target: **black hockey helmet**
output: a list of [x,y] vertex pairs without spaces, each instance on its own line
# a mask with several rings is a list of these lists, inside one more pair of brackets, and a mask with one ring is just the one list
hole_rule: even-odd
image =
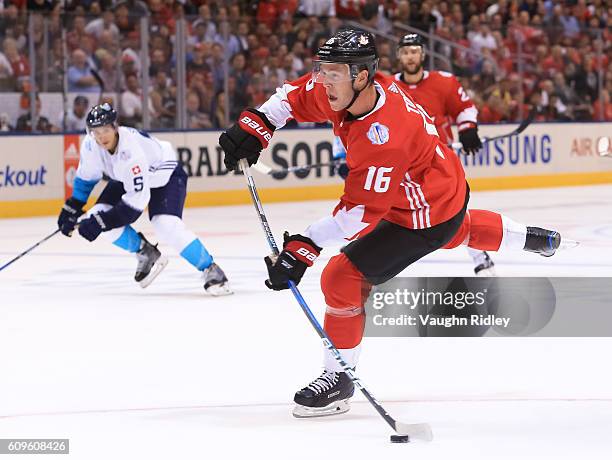
[[116,110],[112,107],[110,103],[107,102],[102,104],[94,106],[89,112],[86,119],[86,125],[89,130],[94,128],[111,124],[115,125],[117,118],[117,114]]
[[378,67],[378,56],[373,35],[367,31],[355,28],[341,29],[330,38],[318,49],[315,67],[321,63],[341,63],[348,64],[350,68],[350,75],[352,79],[356,78],[359,72],[366,69],[368,72],[369,81],[372,81]]
[[401,39],[398,44],[398,49],[405,46],[419,46],[424,49],[426,46],[426,41],[424,37],[419,34],[415,33],[411,33],[404,35]]

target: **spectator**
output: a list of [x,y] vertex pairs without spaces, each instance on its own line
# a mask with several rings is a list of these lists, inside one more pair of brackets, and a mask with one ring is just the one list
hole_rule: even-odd
[[11,91],[15,89],[15,81],[13,77],[13,72],[11,64],[7,58],[4,53],[0,52],[0,91]]
[[85,26],[84,31],[99,40],[105,31],[109,32],[114,40],[119,40],[119,28],[114,23],[115,17],[112,10],[106,10],[102,13],[102,17],[95,19],[91,21]]
[[[542,63],[543,68],[546,72],[550,74],[556,72],[562,72],[566,65],[566,62],[563,55],[563,49],[560,45],[556,45],[551,48],[551,53],[546,57]],[[542,47],[546,50],[545,46]]]
[[110,30],[103,30],[100,35],[97,42],[97,49],[103,49],[107,51],[111,54],[115,56],[119,53],[120,49],[118,40],[113,34]]
[[0,132],[7,132],[12,131],[15,129],[14,128],[10,123],[9,115],[5,112],[1,113],[0,114]]
[[190,58],[187,63],[187,80],[190,81],[194,74],[198,73],[203,74],[210,73],[211,68],[207,61],[211,53],[211,47],[209,43],[204,42],[200,43],[196,43],[193,48]]
[[153,88],[150,95],[154,111],[154,119],[152,124],[157,128],[174,128],[176,117],[176,89],[171,85],[167,75],[163,70],[159,70],[155,76]]
[[[26,106],[28,111],[17,119],[16,127],[16,131],[27,132],[32,132],[32,118],[29,101],[30,101],[29,94],[24,94],[22,97],[22,103]],[[40,115],[41,109],[41,102],[40,97],[36,95],[35,111],[37,119],[36,130],[38,132],[46,133],[59,132],[58,128],[52,125],[46,117]]]
[[72,54],[72,63],[69,67],[67,76],[68,82],[68,90],[72,92],[99,92],[100,90],[99,84],[92,74],[86,53],[80,49],[75,49]]
[[22,90],[25,82],[29,80],[30,72],[30,67],[28,59],[18,51],[17,41],[12,38],[6,38],[3,43],[3,51],[6,58],[10,64],[12,71],[12,76],[15,80],[17,90]]
[[196,30],[199,41],[204,41],[213,42],[217,34],[217,27],[215,23],[212,19],[212,17],[209,5],[205,3],[200,6],[198,10],[198,17],[193,23],[193,28]]
[[[193,32],[187,39],[187,44],[189,47],[193,47],[197,44],[205,43],[209,43],[213,40],[208,40],[207,33],[207,24],[203,21],[197,20],[192,24]],[[202,6],[207,6],[206,4]]]
[[231,64],[230,76],[234,78],[236,83],[236,88],[238,92],[246,93],[248,86],[250,82],[250,78],[248,74],[245,69],[246,65],[246,60],[244,54],[238,53],[232,57]]
[[[139,86],[138,77],[134,74],[129,74],[126,78],[126,89],[121,93],[120,100],[120,124],[138,128],[142,127],[143,112],[142,105],[142,92]],[[149,98],[149,109],[152,114],[154,109]]]
[[171,63],[163,49],[154,49],[151,54],[151,59],[149,69],[149,76],[153,77],[158,74],[158,72],[162,71],[168,76],[172,75],[172,67]]
[[201,111],[200,108],[200,99],[198,93],[190,90],[187,95],[186,106],[188,125],[188,129],[211,129],[213,126],[208,114]]
[[88,34],[85,29],[87,22],[84,16],[78,15],[73,18],[72,25],[69,29],[66,34],[66,43],[69,50],[72,51],[82,46],[82,42],[83,38]]
[[136,20],[140,18],[134,13],[130,14],[130,10],[125,3],[120,3],[116,5],[114,13],[115,13],[115,24],[119,31],[120,35],[126,37],[131,35],[135,33],[137,29]]
[[471,35],[470,41],[470,45],[473,50],[479,52],[483,49],[495,50],[498,46],[495,39],[487,25],[479,25],[475,33]]
[[213,126],[217,129],[223,129],[228,127],[225,117],[225,94],[223,91],[219,91],[215,98],[215,106],[213,122]]
[[[80,95],[74,99],[72,109],[68,111],[65,118],[65,131],[86,131],[86,119],[89,108],[89,101],[87,97]],[[64,121],[64,117],[62,112],[60,124]]]
[[213,105],[214,94],[212,80],[212,76],[209,72],[204,74],[200,73],[195,73],[189,82],[188,91],[197,92],[200,102],[200,109],[208,114],[210,119],[211,109]]
[[570,13],[569,5],[561,6],[563,13],[559,18],[560,23],[563,28],[563,33],[565,37],[572,38],[577,38],[580,33],[580,26],[577,18]]
[[479,121],[483,123],[498,123],[506,119],[505,109],[503,105],[503,101],[498,94],[492,93],[488,98],[486,103],[482,106],[479,112]]
[[140,0],[121,0],[117,6],[118,8],[119,4],[124,4],[127,9],[136,17],[150,16],[149,8],[145,2]]
[[418,11],[414,10],[410,20],[410,25],[421,30],[425,32],[429,32],[429,29],[435,25],[437,21],[436,17],[432,13],[432,9],[431,5],[429,1],[426,0],[421,3],[420,9]]
[[211,73],[213,78],[213,83],[215,91],[217,92],[223,88],[224,84],[224,54],[223,46],[217,42],[212,45],[212,52],[210,57],[207,62],[211,69]]
[[103,85],[105,91],[114,91],[118,90],[119,82],[119,71],[116,58],[109,52],[103,49],[99,49],[96,53],[96,57],[100,65],[97,73],[100,75]]

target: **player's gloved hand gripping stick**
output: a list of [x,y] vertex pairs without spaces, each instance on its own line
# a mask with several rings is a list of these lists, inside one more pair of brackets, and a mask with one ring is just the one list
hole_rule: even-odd
[[[406,442],[412,439],[431,441],[433,437],[431,429],[427,423],[409,424],[395,421],[370,393],[343,359],[341,355],[319,323],[296,286],[295,282],[290,279],[286,282],[309,321],[321,339],[324,346],[338,362],[357,388],[359,388],[369,402],[398,435],[391,436],[393,442]],[[272,252],[272,259],[279,256],[279,249],[276,243],[263,209],[254,181],[249,169],[249,163],[255,163],[244,158],[238,161],[244,173],[254,206]]]

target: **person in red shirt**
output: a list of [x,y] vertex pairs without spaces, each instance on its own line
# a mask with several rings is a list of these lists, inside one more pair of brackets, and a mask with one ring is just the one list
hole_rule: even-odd
[[[247,159],[250,166],[257,161],[262,149],[266,148],[274,132],[292,118],[300,122],[332,122],[334,131],[347,148],[347,163],[351,171],[345,182],[344,192],[332,214],[312,223],[301,235],[285,233],[283,249],[277,258],[265,257],[269,277],[265,283],[272,290],[289,289],[288,281],[299,283],[307,268],[313,264],[323,247],[344,244],[340,253],[329,260],[321,276],[321,285],[327,307],[324,328],[350,368],[356,366],[365,322],[364,303],[372,286],[387,281],[424,256],[447,245],[459,244],[467,238],[469,189],[458,156],[439,136],[432,118],[392,78],[377,72],[378,57],[373,36],[359,29],[345,29],[336,33],[319,48],[312,74],[285,84],[258,109],[248,109],[242,112],[236,124],[220,135],[219,142],[225,154],[224,161],[228,170],[238,170],[240,159]],[[326,352],[324,373],[295,394],[294,416],[305,417],[338,414],[349,410],[348,401],[354,392],[354,384],[331,355]],[[552,256],[562,239],[557,232],[511,223],[499,237],[505,245]]]
[[[426,40],[419,34],[411,33],[403,36],[398,45],[397,52],[401,67],[401,72],[395,73],[394,78],[400,87],[427,111],[433,120],[441,140],[448,145],[453,143],[453,135],[451,128],[453,123],[457,123],[459,138],[465,153],[474,154],[483,147],[477,131],[477,121],[478,111],[457,79],[451,74],[447,72],[424,70]],[[468,252],[473,260],[475,274],[482,276],[495,276],[494,263],[486,252],[473,249],[468,247]]]

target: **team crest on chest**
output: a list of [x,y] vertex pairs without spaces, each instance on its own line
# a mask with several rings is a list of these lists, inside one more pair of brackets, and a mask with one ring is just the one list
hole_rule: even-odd
[[386,143],[389,139],[389,131],[388,127],[378,122],[373,122],[368,131],[367,136],[371,143],[375,145],[381,145]]

